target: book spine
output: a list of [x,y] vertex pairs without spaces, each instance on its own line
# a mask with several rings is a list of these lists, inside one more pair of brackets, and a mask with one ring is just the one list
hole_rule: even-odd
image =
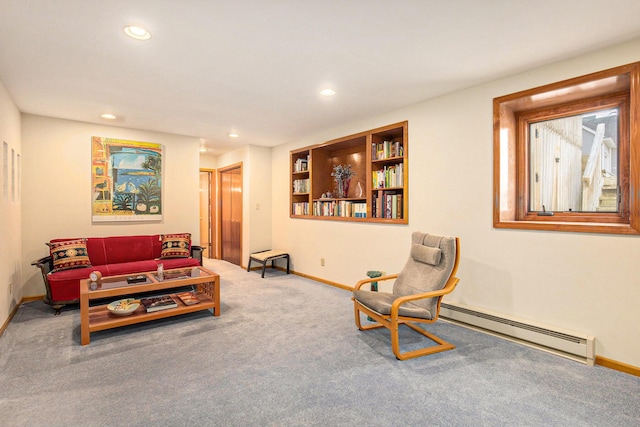
[[385,213],[384,217],[387,218],[392,218],[392,200],[391,195],[387,194],[385,196]]
[[391,195],[391,218],[397,218],[397,195],[393,194],[395,195]]
[[146,308],[146,312],[153,312],[160,311],[177,307],[177,304],[174,303],[174,304],[163,306],[157,306]]
[[293,215],[308,215],[309,213],[309,203],[307,202],[295,202],[297,203],[293,203],[292,211]]

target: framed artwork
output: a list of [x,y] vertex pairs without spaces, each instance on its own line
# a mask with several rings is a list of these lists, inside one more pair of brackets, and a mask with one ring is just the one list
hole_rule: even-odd
[[161,144],[97,137],[93,136],[91,143],[92,207],[92,221],[97,222],[120,221],[157,221],[162,220],[162,148]]

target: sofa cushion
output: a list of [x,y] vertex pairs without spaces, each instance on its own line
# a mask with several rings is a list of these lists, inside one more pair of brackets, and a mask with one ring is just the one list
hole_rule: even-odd
[[158,235],[138,235],[134,236],[120,236],[89,238],[87,240],[87,246],[90,260],[92,265],[104,265],[131,262],[148,260],[156,258],[160,255],[160,243]]
[[154,260],[146,260],[140,261],[129,262],[110,264],[104,266],[107,271],[107,276],[112,276],[128,274],[145,272],[154,271],[157,269],[157,262]]
[[190,256],[190,245],[191,237],[190,233],[183,233],[181,234],[166,234],[162,235],[162,242],[161,259],[176,258],[185,258]]
[[56,272],[52,271],[47,275],[52,301],[73,301],[79,299],[79,284],[80,280],[87,279],[92,271],[100,271],[103,276],[107,276],[107,272],[103,265],[98,267],[91,267],[60,271]]
[[59,240],[54,240],[48,243],[53,264],[53,270],[54,272],[72,269],[88,267],[91,265],[86,244],[86,239],[80,238],[81,239]]

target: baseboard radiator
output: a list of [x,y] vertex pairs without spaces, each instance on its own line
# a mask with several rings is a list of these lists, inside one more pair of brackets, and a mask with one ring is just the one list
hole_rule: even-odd
[[443,302],[441,306],[440,317],[451,322],[474,328],[537,348],[593,366],[595,362],[595,337],[564,330],[528,321],[521,320],[511,317],[462,305],[457,303]]

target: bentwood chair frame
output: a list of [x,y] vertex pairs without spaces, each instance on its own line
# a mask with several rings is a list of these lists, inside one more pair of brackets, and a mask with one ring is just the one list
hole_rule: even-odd
[[[435,291],[405,296],[401,296],[394,300],[389,315],[381,314],[366,306],[353,297],[354,305],[355,323],[359,330],[368,330],[384,327],[390,330],[392,350],[397,359],[404,360],[454,349],[454,345],[438,337],[422,328],[414,323],[435,323],[439,317],[440,307],[443,296],[453,292],[459,281],[456,275],[460,259],[460,239],[455,237],[455,255],[453,268],[443,288]],[[400,306],[409,302],[429,298],[437,298],[436,310],[431,319],[403,316],[399,315]],[[399,325],[405,325],[438,344],[410,351],[402,352],[400,348],[399,331]],[[400,274],[395,274],[361,280],[355,285],[354,290],[360,290],[365,284],[396,279]],[[362,325],[360,312],[372,318],[377,323],[370,325]]]

